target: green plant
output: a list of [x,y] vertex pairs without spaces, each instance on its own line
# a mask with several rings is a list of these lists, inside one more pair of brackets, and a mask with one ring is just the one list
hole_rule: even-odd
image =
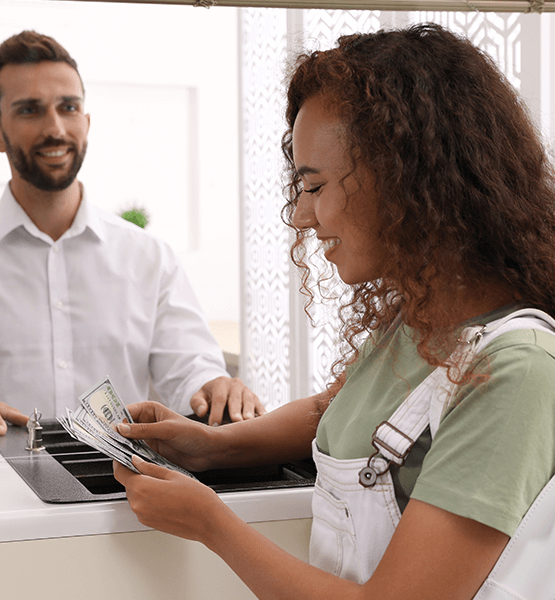
[[133,206],[133,207],[120,213],[120,216],[126,220],[144,229],[148,224],[150,219],[145,207]]

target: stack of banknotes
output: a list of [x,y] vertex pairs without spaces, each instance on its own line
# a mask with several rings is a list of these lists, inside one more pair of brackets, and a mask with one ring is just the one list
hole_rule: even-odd
[[74,412],[66,408],[67,415],[58,417],[58,421],[71,436],[79,441],[92,447],[122,464],[134,472],[138,472],[132,462],[132,458],[134,454],[149,462],[180,472],[190,477],[194,477],[191,473],[169,461],[153,450],[142,440],[129,440],[117,432],[116,425],[124,421],[133,422],[130,414],[116,392],[110,380],[107,378],[79,397],[81,406]]

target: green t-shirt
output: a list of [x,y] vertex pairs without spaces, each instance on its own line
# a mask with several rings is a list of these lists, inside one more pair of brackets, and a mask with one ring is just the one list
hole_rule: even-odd
[[[555,336],[540,330],[518,330],[505,333],[490,342],[478,356],[474,373],[487,375],[485,382],[462,385],[456,394],[453,408],[443,417],[433,442],[427,429],[416,443],[404,466],[392,470],[398,500],[402,508],[410,496],[453,513],[476,520],[512,536],[525,513],[555,471]],[[371,441],[373,432],[379,424],[390,417],[404,400],[434,369],[418,355],[410,327],[395,324],[383,335],[366,345],[358,362],[347,371],[347,381],[321,419],[316,440],[320,450],[338,459],[352,459],[370,456],[374,451]],[[490,322],[515,310],[511,305],[471,320],[469,324]]]

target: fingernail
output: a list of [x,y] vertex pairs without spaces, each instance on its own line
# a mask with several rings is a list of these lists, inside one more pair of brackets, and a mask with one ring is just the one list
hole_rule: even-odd
[[217,422],[215,422],[210,426],[214,427],[218,427],[219,425],[219,423]]
[[126,435],[128,435],[130,432],[130,426],[126,424],[122,423],[118,424],[118,430],[121,434]]

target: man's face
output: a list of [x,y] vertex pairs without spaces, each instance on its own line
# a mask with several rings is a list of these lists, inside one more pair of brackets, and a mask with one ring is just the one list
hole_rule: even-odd
[[7,65],[0,70],[0,151],[6,152],[12,171],[12,186],[24,181],[43,191],[57,191],[65,189],[74,181],[85,157],[90,119],[88,115],[84,114],[82,85],[77,72],[69,65],[63,62],[42,61],[44,62],[16,65]]

